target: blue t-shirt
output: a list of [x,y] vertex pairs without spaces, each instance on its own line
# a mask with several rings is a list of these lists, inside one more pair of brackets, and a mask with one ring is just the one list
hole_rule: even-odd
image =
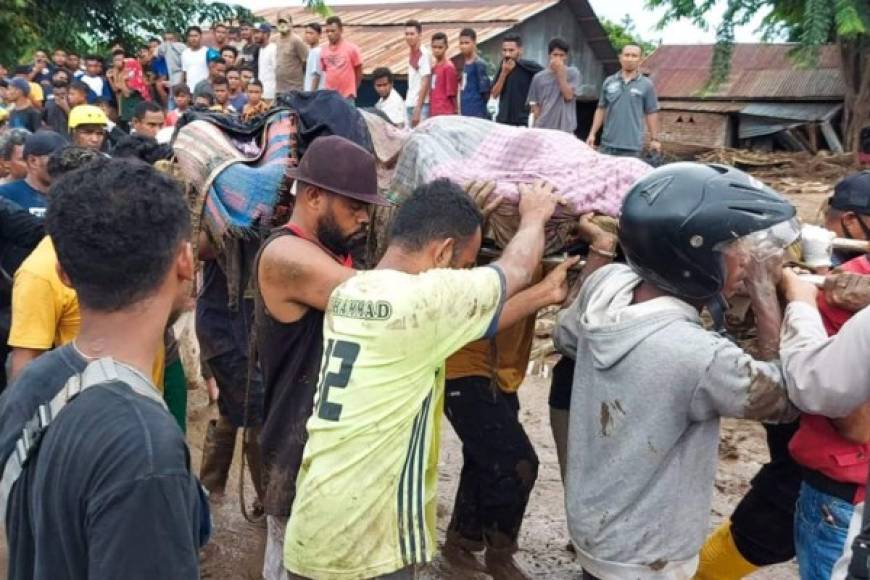
[[151,70],[157,78],[158,77],[169,78],[169,73],[167,63],[165,57],[160,56],[155,58],[151,62]]
[[460,100],[461,108],[461,115],[473,117],[490,118],[487,109],[487,101],[491,88],[491,83],[486,71],[486,66],[480,59],[473,62],[465,64],[462,75]]
[[248,98],[246,94],[242,92],[238,94],[230,97],[229,101],[232,106],[237,112],[241,113],[244,107],[248,103]]
[[39,217],[43,217],[45,213],[46,203],[46,198],[42,193],[32,187],[23,179],[0,186],[0,196],[13,202],[26,209],[33,215]]

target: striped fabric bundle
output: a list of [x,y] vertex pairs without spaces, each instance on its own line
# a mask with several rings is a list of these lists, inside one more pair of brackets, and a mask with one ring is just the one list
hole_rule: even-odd
[[201,212],[203,225],[215,243],[222,244],[228,236],[243,236],[259,221],[271,216],[285,180],[285,169],[291,162],[291,135],[295,129],[294,117],[285,110],[273,115],[266,124],[258,154],[250,158],[241,153],[232,140],[220,127],[203,120],[193,121],[180,129],[173,146],[181,172],[197,193],[198,201],[194,206],[194,212]]
[[[250,260],[245,257],[246,247],[256,243],[260,224],[270,225],[269,221],[289,185],[285,177],[286,168],[295,162],[293,156],[296,125],[296,117],[288,110],[279,110],[268,119],[259,135],[236,143],[224,129],[206,120],[194,120],[178,130],[173,146],[179,171],[193,191],[192,209],[196,235],[203,228],[219,252],[218,259],[228,279],[229,306],[235,308],[248,283]],[[250,157],[240,152],[241,147],[248,152],[253,144],[258,153]]]

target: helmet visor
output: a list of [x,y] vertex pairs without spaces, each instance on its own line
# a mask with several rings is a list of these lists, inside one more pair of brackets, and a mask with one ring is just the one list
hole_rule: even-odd
[[734,240],[723,242],[714,247],[714,250],[726,253],[741,253],[760,261],[765,261],[771,258],[782,256],[787,248],[800,237],[801,229],[798,219],[794,218],[776,224],[765,229],[756,231]]
[[[743,284],[755,287],[766,286],[772,289],[778,283],[785,260],[786,250],[799,237],[800,229],[797,220],[793,219],[778,223],[768,228],[754,232],[725,244],[721,244],[719,250],[726,268],[722,293],[727,300],[736,292],[740,292],[740,288]],[[764,293],[776,301],[776,292]],[[769,307],[774,308],[777,304],[771,303]]]

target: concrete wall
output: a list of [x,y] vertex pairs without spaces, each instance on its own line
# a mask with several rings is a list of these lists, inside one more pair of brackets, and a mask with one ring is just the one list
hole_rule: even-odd
[[571,64],[579,69],[583,86],[581,100],[597,99],[604,76],[603,66],[596,58],[590,47],[585,40],[579,23],[573,11],[565,3],[561,3],[519,24],[513,28],[481,44],[479,48],[482,55],[497,68],[501,60],[501,46],[504,35],[513,32],[519,34],[523,40],[524,58],[536,61],[545,67],[548,61],[547,45],[552,38],[559,37],[567,41],[571,48],[569,59]]
[[729,115],[720,113],[672,110],[660,110],[658,115],[660,128],[660,140],[665,144],[669,143],[714,148],[730,146],[733,138],[730,119]]

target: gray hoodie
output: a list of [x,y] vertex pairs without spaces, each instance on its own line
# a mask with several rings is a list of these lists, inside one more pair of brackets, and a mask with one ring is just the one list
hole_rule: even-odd
[[181,56],[187,46],[183,43],[179,42],[164,42],[158,47],[158,55],[165,58],[169,76],[170,88],[183,83],[183,74]]
[[634,288],[642,281],[628,266],[617,264],[603,268],[589,278],[575,304],[560,313],[555,334],[556,348],[576,361],[570,414],[566,502],[570,532],[585,570],[603,579],[691,578],[697,565],[697,556],[707,530],[719,440],[719,418],[723,416],[785,421],[795,419],[798,413],[787,401],[782,373],[778,364],[757,361],[728,339],[704,329],[696,308],[674,297],[663,297],[632,305]]

